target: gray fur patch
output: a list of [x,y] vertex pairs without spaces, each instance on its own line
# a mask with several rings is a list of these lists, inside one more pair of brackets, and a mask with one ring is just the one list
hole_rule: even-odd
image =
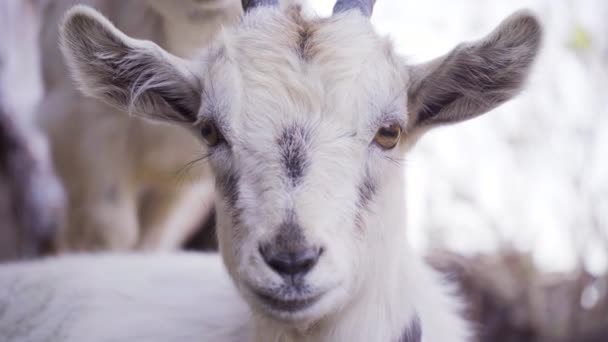
[[422,342],[422,331],[419,316],[414,314],[414,317],[410,323],[409,327],[406,327],[398,341],[399,342]]
[[239,178],[238,174],[233,171],[220,174],[216,177],[216,187],[218,191],[223,197],[227,204],[230,209],[231,207],[233,219],[238,219],[239,214],[239,210],[237,208],[237,204],[239,196],[238,183]]
[[362,183],[359,187],[359,198],[358,205],[362,208],[366,208],[368,204],[373,198],[376,193],[377,189],[377,185],[376,181],[372,179],[370,175],[366,175]]
[[308,158],[309,133],[304,127],[294,124],[286,129],[277,140],[281,156],[281,161],[285,169],[286,174],[291,184],[295,186],[303,176],[309,163]]
[[278,250],[291,251],[300,249],[306,245],[306,239],[302,232],[302,228],[295,222],[295,219],[287,219],[281,226],[277,235],[274,240],[274,244]]
[[363,212],[369,208],[369,204],[373,199],[377,191],[377,183],[367,172],[362,182],[358,188],[358,194],[359,196],[356,203],[357,208],[356,217],[356,222],[359,227],[363,226],[362,225],[362,218]]

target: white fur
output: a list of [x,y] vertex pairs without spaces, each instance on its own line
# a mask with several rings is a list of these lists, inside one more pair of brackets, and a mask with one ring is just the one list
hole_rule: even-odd
[[186,254],[170,255],[124,255],[74,256],[24,263],[7,264],[0,266],[0,340],[4,342],[52,341],[73,342],[143,341],[150,342],[191,342],[214,341],[239,342],[248,340],[250,316],[249,310],[236,292],[217,255]]
[[[450,288],[407,244],[404,221],[404,180],[401,159],[423,132],[436,125],[464,120],[483,113],[509,99],[520,89],[538,48],[541,34],[537,20],[527,13],[519,13],[507,19],[487,38],[457,47],[453,52],[426,65],[409,66],[393,52],[390,42],[376,34],[369,20],[356,11],[347,11],[324,21],[308,16],[296,8],[259,8],[249,13],[238,27],[224,30],[216,42],[191,62],[175,59],[152,45],[145,45],[123,35],[97,13],[84,7],[70,11],[63,27],[64,52],[83,91],[122,108],[134,104],[147,118],[170,119],[196,133],[207,123],[213,123],[225,140],[209,148],[209,164],[216,179],[218,236],[224,263],[241,295],[254,311],[255,341],[397,341],[419,319],[424,342],[469,341],[471,332],[461,314],[462,307]],[[322,256],[296,287],[271,268],[263,258],[259,247],[265,243],[277,247],[286,222],[296,227],[284,237],[292,243],[323,248]],[[397,147],[385,150],[374,141],[379,128],[392,124],[399,125],[404,132]],[[260,293],[286,303],[319,296],[311,306],[293,311],[277,308]],[[298,176],[289,176],[289,168],[296,167]],[[285,161],[291,155],[299,155],[291,164]],[[100,52],[115,59],[95,58]],[[199,82],[191,82],[190,74]]]

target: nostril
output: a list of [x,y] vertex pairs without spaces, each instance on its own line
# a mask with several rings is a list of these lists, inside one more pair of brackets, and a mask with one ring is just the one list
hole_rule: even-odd
[[306,248],[294,251],[289,251],[279,250],[270,246],[260,246],[260,253],[267,264],[276,272],[281,275],[285,276],[302,275],[307,273],[314,267],[323,251],[321,248]]

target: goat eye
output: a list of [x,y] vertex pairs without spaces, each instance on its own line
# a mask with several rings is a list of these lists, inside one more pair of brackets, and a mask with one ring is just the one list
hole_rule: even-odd
[[391,149],[395,147],[399,141],[402,132],[400,124],[394,123],[387,126],[381,127],[377,132],[374,138],[374,142],[384,149],[387,150]]
[[202,137],[207,144],[211,147],[212,147],[218,144],[222,139],[222,137],[217,128],[212,122],[206,122],[201,125],[200,132]]

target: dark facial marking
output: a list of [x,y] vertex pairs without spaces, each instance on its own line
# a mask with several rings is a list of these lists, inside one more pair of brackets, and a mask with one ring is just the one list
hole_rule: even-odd
[[218,192],[224,199],[226,203],[234,225],[237,226],[241,223],[242,208],[238,206],[239,194],[238,182],[240,177],[237,172],[231,171],[226,171],[228,172],[220,173],[216,178],[216,188]]
[[[299,258],[306,255],[310,256],[310,253],[321,253],[321,250],[316,250],[308,245],[307,240],[302,231],[302,229],[298,224],[294,213],[289,211],[288,216],[280,226],[277,235],[267,243],[261,246],[261,253],[271,260],[273,260],[274,265],[273,268],[279,270],[290,287],[295,287],[302,291],[303,278],[307,271],[297,271],[293,273],[289,271],[292,267],[285,267],[283,262],[276,263],[276,261],[294,260],[295,258]],[[301,265],[306,268],[313,266],[316,260],[314,257],[308,260],[314,260],[307,266]]]
[[239,195],[238,190],[238,175],[232,171],[230,171],[225,173],[219,174],[216,179],[216,186],[219,193],[223,196],[227,203],[229,207],[234,208],[238,200]]
[[406,327],[401,336],[398,342],[421,342],[422,333],[419,316],[414,314],[414,317],[410,323],[408,327]]
[[280,227],[279,232],[274,240],[274,244],[279,250],[292,251],[300,249],[306,245],[306,240],[302,232],[302,228],[295,222],[295,218],[293,219],[288,218]]
[[296,125],[292,125],[283,132],[277,141],[281,155],[281,160],[288,178],[292,185],[296,186],[302,177],[308,164],[307,154],[308,145],[310,140],[308,131],[304,127]]
[[358,188],[358,192],[359,196],[356,203],[357,209],[356,216],[356,220],[357,226],[362,227],[362,216],[364,210],[368,210],[369,204],[373,199],[377,191],[377,183],[371,176],[367,171],[362,182]]
[[377,185],[375,181],[371,177],[368,173],[366,175],[362,183],[359,187],[359,199],[358,203],[361,208],[366,208],[369,203],[373,198],[377,190]]

